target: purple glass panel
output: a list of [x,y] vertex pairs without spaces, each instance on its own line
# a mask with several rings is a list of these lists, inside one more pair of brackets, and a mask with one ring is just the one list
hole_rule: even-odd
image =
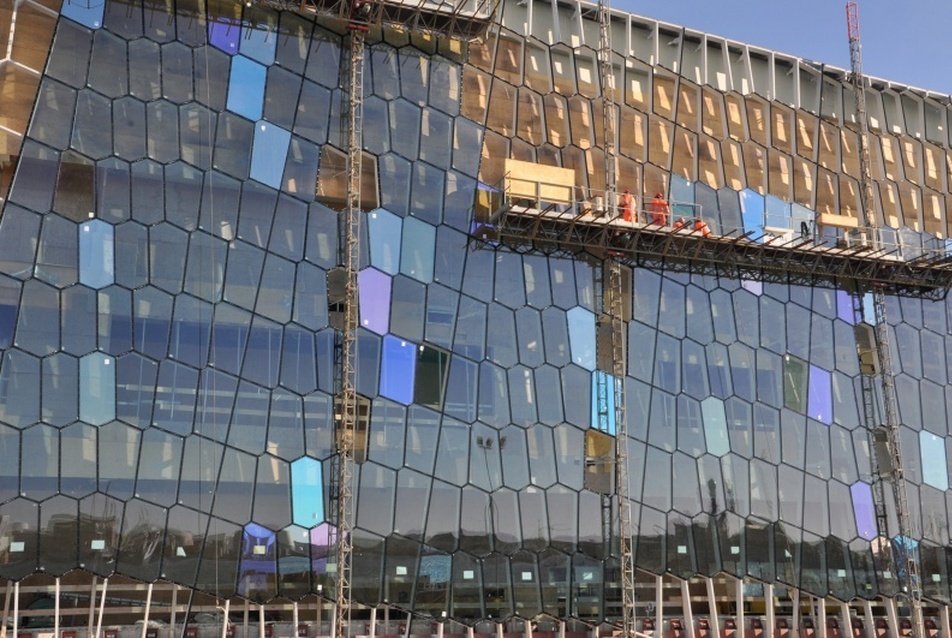
[[381,367],[379,394],[406,405],[412,404],[415,377],[416,345],[392,335],[386,335],[383,340],[383,349]]
[[240,24],[223,18],[208,21],[209,41],[211,45],[229,54],[234,54],[238,52],[241,31]]
[[809,375],[808,408],[808,416],[829,425],[832,420],[832,406],[831,373],[811,364]]
[[359,309],[360,325],[371,331],[382,335],[387,333],[389,329],[389,320],[391,289],[391,277],[377,270],[368,268],[358,272]]
[[853,299],[848,293],[842,290],[837,290],[836,294],[837,316],[844,321],[851,325],[855,325],[853,307]]
[[865,483],[859,482],[852,485],[850,488],[857,531],[859,536],[867,540],[871,540],[877,536],[877,529],[871,487]]

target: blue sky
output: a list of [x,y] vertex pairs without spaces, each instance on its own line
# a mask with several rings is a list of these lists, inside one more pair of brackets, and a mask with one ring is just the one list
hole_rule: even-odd
[[[754,45],[845,68],[850,64],[846,20],[845,0],[610,0],[614,8]],[[863,65],[866,74],[947,95],[952,93],[952,2],[948,0],[904,0],[900,2],[881,0],[859,0]]]

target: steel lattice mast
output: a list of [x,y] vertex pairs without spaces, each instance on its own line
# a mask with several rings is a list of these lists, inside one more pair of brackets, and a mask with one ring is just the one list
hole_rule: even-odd
[[[884,482],[890,480],[895,503],[899,536],[897,545],[892,549],[897,577],[904,573],[903,585],[910,602],[910,611],[915,638],[924,637],[921,609],[922,595],[918,551],[910,545],[915,542],[909,513],[902,459],[900,428],[891,360],[885,294],[882,286],[873,285],[872,289],[873,305],[873,347],[878,362],[861,374],[866,424],[869,431],[878,534],[883,539],[889,539]],[[856,120],[859,131],[860,188],[863,226],[872,228],[878,225],[875,213],[870,162],[869,131],[866,103],[865,78],[863,73],[858,4],[852,0],[846,6],[851,68],[851,78],[855,96]],[[854,312],[858,323],[864,321],[863,289],[857,285],[854,300]],[[876,424],[876,390],[877,380],[881,395],[883,424]],[[877,458],[877,449],[885,452]]]

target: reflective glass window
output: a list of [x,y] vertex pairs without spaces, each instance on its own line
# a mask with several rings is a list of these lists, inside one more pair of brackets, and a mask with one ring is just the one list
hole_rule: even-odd
[[483,361],[479,367],[479,384],[478,415],[481,420],[496,427],[502,427],[511,422],[508,393],[508,383],[506,371],[488,361]]
[[211,45],[231,54],[237,53],[241,33],[240,22],[234,17],[225,15],[211,16],[210,14],[208,23],[209,41]]
[[451,358],[446,393],[446,397],[443,412],[466,423],[472,423],[476,418],[477,391],[479,377],[478,364],[459,356]]
[[280,370],[279,366],[282,338],[283,334],[280,326],[261,317],[255,317],[252,322],[251,329],[248,335],[248,341],[243,368],[243,377],[253,382],[258,383],[266,387],[274,387],[277,383]]
[[179,110],[180,152],[182,159],[189,164],[206,171],[211,169],[212,144],[214,139],[214,132],[217,122],[217,114],[206,108],[195,103],[190,103],[181,106]]
[[164,219],[164,207],[163,170],[161,165],[150,160],[135,161],[131,166],[131,179],[132,203],[131,210],[133,218],[142,223],[150,226]]
[[210,319],[212,315],[212,308],[209,304],[186,295],[176,297],[171,333],[169,355],[179,361],[197,367],[203,367],[207,361],[210,327]]
[[141,498],[161,505],[170,506],[176,502],[177,485],[181,469],[182,442],[180,438],[152,427],[143,432],[141,440],[141,449],[137,474],[136,493]]
[[328,321],[328,310],[326,302],[326,279],[324,271],[307,263],[301,262],[297,268],[297,276],[295,285],[293,320],[308,328],[315,330],[326,326]]
[[53,215],[45,217],[43,221],[35,264],[34,275],[37,279],[53,285],[62,287],[70,285],[77,281],[78,271],[78,246],[76,224],[62,217]]
[[449,354],[444,351],[425,345],[421,345],[417,353],[415,385],[413,402],[422,405],[438,410],[442,408],[445,388],[449,367]]
[[254,309],[259,284],[265,256],[263,251],[244,242],[237,241],[231,243],[229,247],[228,264],[225,278],[224,299],[230,302],[249,310]]
[[267,254],[257,294],[255,307],[257,313],[281,323],[285,323],[290,320],[293,301],[293,290],[295,275],[295,265],[289,261],[272,254]]
[[200,385],[197,395],[197,408],[194,432],[216,441],[224,442],[226,439],[237,387],[237,380],[231,376],[210,368],[206,368],[201,372]]
[[404,404],[410,404],[413,400],[413,390],[416,358],[415,345],[392,335],[386,335],[383,340],[382,363],[380,377],[380,391],[382,395]]
[[763,237],[764,231],[765,221],[764,217],[765,209],[764,197],[758,193],[749,189],[744,189],[740,194],[741,210],[745,233],[751,233],[753,238],[758,238]]
[[331,91],[310,81],[305,80],[302,85],[300,98],[297,104],[297,111],[293,129],[293,133],[315,143],[322,144],[328,139],[329,118],[331,113]]
[[[97,332],[97,292],[83,286],[74,286],[63,291],[61,295],[62,311],[61,315],[62,347],[64,351],[79,355],[84,354],[96,349]],[[100,319],[101,323],[108,324],[109,319]]]
[[233,521],[243,523],[251,520],[251,507],[254,494],[248,487],[247,477],[254,476],[256,472],[256,457],[234,449],[226,448],[218,481],[213,509],[214,514]]
[[391,153],[379,157],[379,171],[381,204],[389,211],[404,216],[409,214],[410,206],[411,166],[410,162]]
[[263,113],[264,93],[266,78],[266,67],[241,55],[236,55],[232,59],[227,105],[228,109],[254,121],[260,120]]
[[179,155],[179,138],[178,131],[179,117],[178,108],[173,104],[164,100],[159,100],[146,104],[148,152],[149,157],[161,163],[174,161]]
[[214,167],[221,172],[244,181],[249,176],[251,153],[254,134],[254,123],[236,115],[226,112],[220,114],[216,133],[214,159]]
[[224,283],[224,275],[227,252],[227,243],[204,232],[197,231],[190,234],[184,284],[184,290],[208,302],[215,302],[220,301]]
[[948,470],[945,442],[943,438],[924,430],[919,432],[919,444],[921,455],[922,479],[925,484],[930,485],[940,490],[945,491],[949,489]]
[[44,422],[54,425],[63,426],[76,420],[79,416],[78,395],[80,380],[79,363],[75,357],[59,353],[41,359],[43,385],[41,413]]
[[419,221],[413,218],[405,218],[404,223],[404,231],[401,251],[400,272],[427,284],[433,280],[434,248],[436,233],[435,227],[425,222]]
[[[96,491],[97,441],[95,427],[78,423],[65,428],[61,432],[61,444],[63,451],[60,471],[62,492],[75,497],[82,496]],[[105,524],[106,517],[102,517]]]
[[153,419],[154,425],[179,434],[188,434],[192,431],[196,402],[196,389],[198,385],[198,371],[175,361],[165,360],[159,364]]
[[286,326],[285,330],[281,363],[281,384],[294,391],[303,394],[313,391],[317,386],[317,363],[315,359],[315,340],[312,332],[293,326]]
[[55,289],[32,279],[23,285],[20,309],[14,342],[15,346],[39,355],[47,354],[59,349],[59,316],[60,310],[58,293]]
[[711,455],[722,456],[730,451],[730,446],[724,402],[714,397],[708,397],[701,402],[701,407],[703,419],[707,450]]
[[116,418],[116,382],[115,361],[112,357],[99,353],[93,353],[80,358],[80,382],[79,386],[80,412],[80,418],[85,421],[94,425],[101,425]]
[[113,265],[114,261],[113,240],[113,227],[100,220],[92,220],[79,225],[79,274],[80,282],[95,288],[101,288],[113,283]]
[[568,322],[568,332],[572,361],[588,370],[595,370],[595,314],[581,307],[576,307],[569,310],[566,314]]
[[44,78],[40,85],[37,95],[37,101],[28,131],[31,138],[36,139],[51,147],[64,151],[69,146],[70,138],[71,124],[76,101],[76,91],[50,78]]
[[402,220],[385,209],[379,209],[368,214],[368,228],[370,243],[370,260],[372,265],[384,272],[391,274],[399,273]]
[[155,385],[158,369],[158,364],[134,353],[130,353],[117,359],[116,376],[116,417],[139,428],[145,428],[151,425],[153,403],[152,399],[155,395]]
[[810,417],[827,424],[832,423],[832,402],[831,373],[816,366],[810,364],[809,379],[808,412]]
[[185,259],[188,245],[187,233],[169,224],[163,223],[157,225],[150,229],[150,281],[157,287],[172,293],[181,292],[184,276]]
[[203,187],[203,173],[185,162],[174,162],[165,169],[165,179],[166,220],[178,227],[191,232],[197,227],[199,210]]
[[290,132],[278,126],[261,120],[256,124],[252,152],[250,177],[277,189],[281,187],[283,173],[291,136]]
[[407,466],[429,475],[432,474],[436,457],[437,443],[439,432],[439,414],[429,409],[416,406],[410,406],[407,422],[405,449],[406,458],[405,462]]
[[425,324],[425,314],[426,306],[425,302],[426,288],[422,283],[398,274],[392,281],[390,313],[390,332],[403,338],[417,342],[422,341]]

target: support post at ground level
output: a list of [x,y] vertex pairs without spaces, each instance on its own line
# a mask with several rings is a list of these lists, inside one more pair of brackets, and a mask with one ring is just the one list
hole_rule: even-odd
[[863,600],[864,612],[864,622],[865,638],[876,638],[875,620],[873,614],[871,600]]
[[681,579],[680,584],[682,599],[682,609],[684,620],[684,634],[687,638],[691,638],[695,635],[694,630],[694,622],[693,613],[690,596],[690,591],[687,580]]
[[660,637],[664,635],[663,591],[663,576],[657,575],[655,581],[655,602],[656,624],[656,636]]
[[61,584],[59,576],[55,579],[54,590],[54,631],[53,633],[54,637],[60,636],[60,592],[61,594],[60,586]]
[[[745,622],[744,601],[744,583],[742,578],[736,578],[735,583],[736,617],[735,621],[737,629],[737,634],[738,638],[743,638]],[[720,636],[719,632],[712,634],[716,637]]]
[[[149,624],[149,622],[153,590],[153,583],[148,584],[142,630],[139,638],[146,638]],[[173,636],[175,631],[175,612],[174,610],[176,603],[177,586],[174,586],[172,594],[172,605],[173,609],[172,614],[172,623],[171,625]]]
[[816,634],[817,638],[827,638],[828,634],[827,629],[827,623],[826,602],[825,598],[817,597],[816,600],[816,606],[819,617],[817,621]]
[[897,608],[895,600],[891,598],[884,601],[886,607],[890,636],[901,636],[898,619]]
[[939,608],[941,631],[941,635],[944,637],[952,636],[952,628],[950,628],[950,623],[949,606],[943,605]]
[[765,638],[773,638],[775,635],[775,627],[776,623],[775,614],[774,589],[772,584],[764,584],[766,626],[764,634]]
[[105,578],[103,581],[99,604],[98,614],[94,638],[100,638],[101,634],[102,624],[105,607],[105,603],[107,594],[108,582],[108,578]]
[[711,634],[714,638],[719,638],[721,634],[720,631],[720,623],[716,605],[715,592],[713,580],[711,577],[704,577],[707,592],[708,602],[708,607],[710,611],[709,618]]
[[[224,618],[222,623],[221,630],[220,638],[227,638],[227,634],[230,623],[230,599],[226,599],[224,603],[224,607],[223,614]],[[295,628],[296,628],[296,623],[294,624]]]

